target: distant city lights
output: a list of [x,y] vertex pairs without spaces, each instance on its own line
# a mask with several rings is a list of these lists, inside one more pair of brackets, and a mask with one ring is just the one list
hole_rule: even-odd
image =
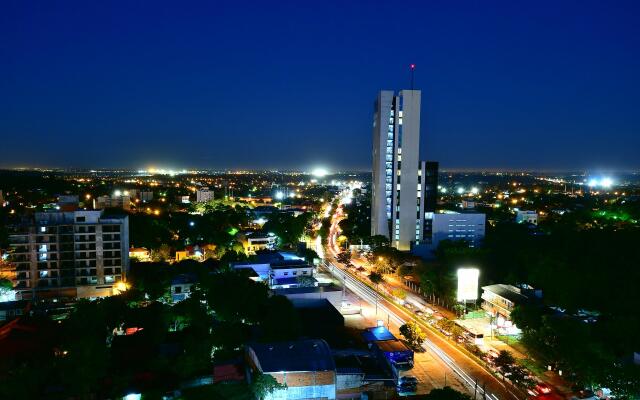
[[602,188],[607,189],[611,188],[614,184],[614,180],[610,177],[603,177],[599,179],[597,178],[591,178],[587,181],[587,185],[591,188],[599,187]]
[[277,191],[275,194],[276,201],[277,200],[283,200],[284,198],[284,193],[281,191]]
[[316,168],[312,171],[312,175],[320,178],[324,177],[329,174],[328,170],[327,170],[324,168]]

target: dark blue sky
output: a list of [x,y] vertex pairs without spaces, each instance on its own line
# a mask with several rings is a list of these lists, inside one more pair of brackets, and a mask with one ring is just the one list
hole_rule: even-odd
[[228,1],[224,2],[130,1],[3,1],[0,14],[0,166],[127,167],[159,166],[229,168],[236,167],[305,168],[320,164],[332,167],[370,168],[372,106],[377,90],[408,87],[408,63],[417,63],[416,87],[423,90],[422,158],[439,160],[444,168],[640,168],[640,1],[445,1]]

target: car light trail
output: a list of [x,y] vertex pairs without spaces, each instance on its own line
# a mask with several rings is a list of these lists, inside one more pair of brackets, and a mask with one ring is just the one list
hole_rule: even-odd
[[[350,290],[356,294],[356,295],[370,304],[376,304],[378,309],[388,314],[390,320],[399,325],[403,325],[406,321],[388,308],[383,302],[386,300],[380,296],[377,292],[359,280],[353,277],[350,272],[341,269],[337,267],[332,263],[325,260],[323,264],[330,272]],[[423,342],[423,348],[429,349],[446,365],[450,368],[468,385],[472,388],[475,388],[476,382],[472,377],[456,364],[454,360],[438,347],[431,341],[431,340],[427,339]],[[497,396],[487,391],[486,398],[493,400],[500,400]],[[481,395],[485,394],[483,388],[478,385],[477,390]],[[519,399],[516,395],[507,389],[507,390],[515,399]]]

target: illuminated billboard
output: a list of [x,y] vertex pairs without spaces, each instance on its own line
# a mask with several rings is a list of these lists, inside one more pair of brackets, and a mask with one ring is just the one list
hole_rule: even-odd
[[479,270],[476,268],[460,268],[457,272],[458,283],[457,290],[457,301],[466,301],[471,300],[475,301],[478,297],[478,286]]

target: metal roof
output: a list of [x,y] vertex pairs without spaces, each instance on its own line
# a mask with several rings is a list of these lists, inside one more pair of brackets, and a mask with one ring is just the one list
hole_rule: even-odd
[[529,297],[524,295],[519,292],[518,288],[514,287],[510,285],[500,284],[491,285],[482,287],[483,290],[493,293],[510,301],[514,303],[514,304],[523,303],[530,301]]
[[255,354],[262,372],[298,372],[321,371],[335,370],[336,369],[332,354],[328,345],[324,340],[318,339],[310,339],[308,340],[302,340],[274,343],[257,343],[249,344],[247,347],[252,350]]
[[386,340],[396,340],[395,336],[384,326],[368,328],[361,334],[363,338],[366,342],[370,342]]

